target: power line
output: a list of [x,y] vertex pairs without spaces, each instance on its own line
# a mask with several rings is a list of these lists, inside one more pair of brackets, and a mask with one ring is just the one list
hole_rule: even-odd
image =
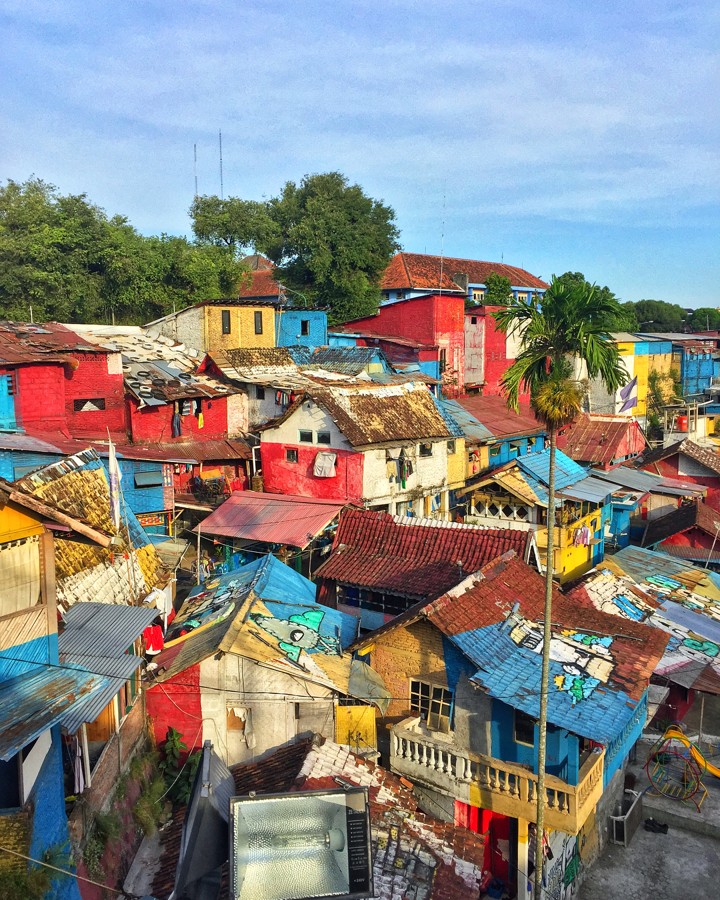
[[140,895],[130,893],[112,886],[98,882],[86,877],[82,876],[77,873],[54,865],[3,846],[0,846],[0,851],[36,864],[61,874],[112,892],[122,897],[132,898],[132,900],[142,900]]

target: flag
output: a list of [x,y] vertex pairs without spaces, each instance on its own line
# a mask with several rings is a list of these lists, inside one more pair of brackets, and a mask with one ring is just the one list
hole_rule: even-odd
[[109,461],[108,465],[109,471],[111,515],[116,531],[120,531],[120,482],[122,478],[122,474],[119,468],[114,446],[109,438]]
[[637,375],[627,384],[619,390],[620,396],[623,401],[627,401],[630,396],[632,392],[637,386]]

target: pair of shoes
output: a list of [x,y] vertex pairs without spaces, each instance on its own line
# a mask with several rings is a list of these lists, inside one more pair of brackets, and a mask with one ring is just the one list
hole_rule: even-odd
[[664,823],[660,823],[655,820],[652,817],[645,820],[644,825],[645,830],[650,832],[667,834],[668,830],[668,825]]

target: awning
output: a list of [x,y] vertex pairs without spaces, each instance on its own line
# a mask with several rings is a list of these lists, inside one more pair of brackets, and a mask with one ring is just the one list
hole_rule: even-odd
[[234,494],[206,518],[194,529],[204,535],[222,536],[248,541],[287,545],[304,550],[338,515],[345,504],[335,501],[326,501],[297,496],[241,491]]
[[386,687],[380,675],[369,666],[361,660],[353,659],[351,663],[348,687],[348,694],[355,699],[361,699],[374,704],[380,709],[382,716],[387,712],[391,698],[391,693]]

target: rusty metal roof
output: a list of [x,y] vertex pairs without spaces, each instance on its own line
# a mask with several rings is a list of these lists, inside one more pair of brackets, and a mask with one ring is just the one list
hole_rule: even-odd
[[153,460],[169,462],[183,461],[191,464],[210,461],[249,459],[253,456],[251,448],[243,439],[229,439],[200,440],[157,443],[117,445],[118,453],[127,458]]
[[55,322],[42,324],[20,323],[4,321],[0,323],[0,363],[12,365],[16,364],[42,362],[69,362],[76,352],[108,353],[100,348],[85,340],[67,326]]
[[201,522],[200,529],[202,534],[223,536],[245,540],[287,545],[303,549],[339,515],[343,504],[336,501],[322,500],[297,496],[242,491],[235,493],[218,508]]

